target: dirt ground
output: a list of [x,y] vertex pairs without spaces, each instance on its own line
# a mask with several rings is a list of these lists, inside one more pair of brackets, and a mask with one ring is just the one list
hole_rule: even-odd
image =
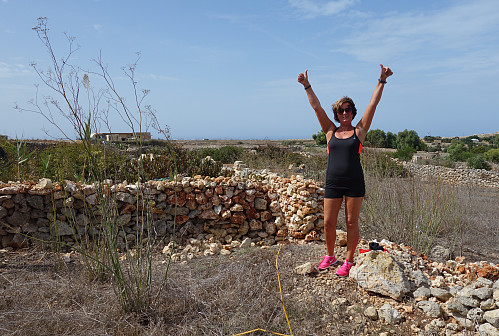
[[[381,332],[387,332],[391,335],[411,335],[413,327],[424,328],[424,321],[418,311],[404,315],[404,320],[398,325],[389,325],[374,321],[364,316],[363,311],[370,305],[380,305],[380,300],[409,307],[413,306],[412,298],[407,298],[401,303],[371,295],[358,288],[352,279],[334,276],[335,267],[331,270],[310,275],[298,275],[293,268],[307,262],[317,263],[324,253],[324,246],[320,244],[284,245],[280,251],[278,245],[267,248],[254,247],[235,251],[229,256],[199,257],[187,262],[176,263],[171,266],[166,288],[156,302],[154,312],[145,320],[138,315],[121,313],[110,282],[89,281],[86,277],[84,268],[77,255],[68,262],[61,261],[56,254],[41,251],[25,250],[1,253],[0,280],[0,330],[3,335],[234,335],[257,329],[290,335],[287,316],[294,335],[377,335]],[[154,277],[156,286],[166,270],[165,256],[159,253],[155,257]],[[276,268],[276,261],[278,266],[285,313],[280,298],[281,293]],[[345,249],[338,249],[338,259],[344,259]],[[269,335],[269,333],[255,332],[250,335]]]

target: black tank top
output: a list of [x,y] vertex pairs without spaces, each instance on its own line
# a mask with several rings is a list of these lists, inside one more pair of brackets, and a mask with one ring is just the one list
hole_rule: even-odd
[[354,133],[351,137],[344,139],[338,139],[335,135],[337,128],[334,132],[327,146],[328,156],[328,161],[326,173],[326,188],[350,188],[354,185],[364,184],[364,176],[362,167],[360,161],[360,153],[362,150],[362,145],[356,134],[356,131],[354,127]]

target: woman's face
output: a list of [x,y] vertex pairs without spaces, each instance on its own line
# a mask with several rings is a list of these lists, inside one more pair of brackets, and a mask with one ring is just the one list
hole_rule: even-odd
[[353,111],[351,107],[349,102],[346,102],[342,104],[340,109],[337,113],[338,118],[341,124],[346,125],[347,125],[351,124],[353,117]]

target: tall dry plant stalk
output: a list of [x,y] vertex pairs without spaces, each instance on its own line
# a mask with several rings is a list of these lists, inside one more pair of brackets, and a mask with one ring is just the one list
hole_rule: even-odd
[[444,184],[437,178],[431,180],[423,181],[411,177],[405,178],[397,178],[385,177],[375,171],[370,171],[366,178],[366,185],[367,193],[363,208],[364,226],[363,230],[373,236],[385,238],[393,241],[407,243],[421,253],[428,253],[438,238],[445,234],[447,239],[452,242],[457,242],[464,222],[460,220],[461,211],[457,196],[456,187]]
[[[83,212],[86,223],[82,226],[71,203],[65,204],[69,222],[73,228],[75,244],[71,247],[82,254],[85,265],[92,278],[113,281],[115,291],[125,312],[134,312],[147,317],[154,305],[154,298],[158,297],[167,278],[168,267],[160,284],[155,287],[152,281],[152,256],[161,240],[153,231],[153,218],[145,184],[139,179],[142,174],[140,166],[137,172],[136,187],[136,205],[137,213],[134,219],[135,239],[127,239],[126,224],[119,221],[119,210],[106,176],[101,172],[96,152],[103,151],[105,156],[106,148],[94,142],[90,135],[99,132],[101,127],[106,127],[110,133],[112,113],[120,118],[131,130],[134,135],[152,127],[168,139],[168,129],[164,130],[160,128],[153,109],[144,102],[150,90],[138,90],[135,74],[138,58],[133,64],[121,69],[132,85],[133,99],[133,106],[128,105],[118,91],[101,57],[93,61],[97,67],[96,71],[82,69],[71,62],[74,54],[79,48],[74,45],[75,38],[67,35],[69,50],[61,60],[57,57],[48,34],[47,18],[38,18],[38,24],[34,29],[49,55],[51,65],[47,71],[39,70],[36,64],[32,65],[45,87],[55,93],[56,97],[46,96],[39,102],[37,86],[36,99],[30,101],[30,108],[15,107],[19,110],[39,114],[53,126],[59,130],[63,137],[80,145],[81,151],[86,156],[81,178],[88,183],[92,183],[96,190],[97,205],[92,207],[85,203]],[[76,139],[68,134],[61,121],[61,117],[72,126]],[[56,246],[67,245],[60,237],[55,226]],[[103,88],[98,90],[93,89],[92,82],[102,83]],[[142,136],[135,136],[138,147],[142,146]],[[85,100],[82,93],[86,93]]]

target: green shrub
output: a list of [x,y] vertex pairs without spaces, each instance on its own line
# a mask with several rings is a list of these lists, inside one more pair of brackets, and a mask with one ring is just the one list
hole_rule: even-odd
[[312,137],[315,141],[317,145],[325,145],[327,144],[327,140],[326,135],[323,130],[321,130],[317,133],[312,135]]
[[490,164],[480,155],[478,155],[476,156],[471,157],[467,160],[467,164],[469,168],[477,169],[481,169],[490,170],[491,168]]
[[476,145],[472,147],[470,151],[474,154],[481,154],[485,153],[488,149],[488,147],[484,145]]
[[402,148],[398,148],[396,152],[394,154],[393,152],[393,157],[397,158],[404,161],[408,161],[412,159],[413,154],[416,153],[416,149],[413,149],[415,148],[408,146],[406,146]]
[[242,156],[245,149],[240,147],[232,146],[226,146],[219,148],[204,148],[197,151],[200,156],[204,158],[208,156],[212,157],[216,161],[218,161],[225,164],[229,164],[241,159]]
[[495,149],[491,149],[484,153],[484,158],[488,161],[495,163],[499,163],[499,148],[493,148]]
[[456,139],[453,139],[450,146],[447,149],[448,154],[449,152],[450,158],[454,161],[466,161],[474,155],[472,153],[468,151],[468,148],[465,143],[460,140]]
[[455,166],[455,161],[451,160],[448,156],[443,159],[438,161],[437,162],[438,165],[449,168],[454,168]]

